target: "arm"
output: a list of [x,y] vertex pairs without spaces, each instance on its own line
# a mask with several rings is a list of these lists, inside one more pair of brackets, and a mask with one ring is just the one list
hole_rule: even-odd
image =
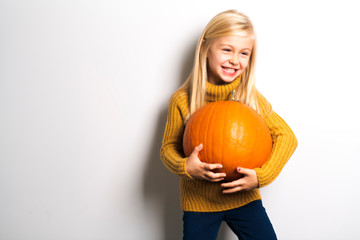
[[196,147],[188,158],[184,157],[182,144],[184,128],[185,117],[188,113],[187,96],[174,94],[169,103],[169,108],[167,121],[162,145],[160,153],[161,158],[165,166],[172,172],[182,177],[189,179],[195,178],[215,182],[221,181],[225,177],[225,173],[214,173],[212,170],[223,167],[219,164],[210,164],[201,162],[198,156],[199,153],[202,149],[202,144]]
[[266,163],[262,167],[254,169],[257,175],[259,183],[259,187],[263,187],[271,183],[280,173],[282,169],[289,159],[295,150],[298,144],[297,140],[294,134],[290,128],[286,123],[279,115],[274,112],[271,112],[270,115],[265,118],[264,119],[268,126],[270,130],[273,141],[273,148],[270,156]]
[[[179,105],[187,106],[187,101],[186,97],[182,99],[176,92],[171,98],[169,102],[168,114],[162,145],[160,152],[160,156],[162,161],[167,168],[173,173],[189,179],[193,178],[186,172],[186,159],[183,154],[182,145],[182,139],[185,126],[184,124],[184,120],[182,116],[188,112],[181,112]],[[187,109],[185,108],[183,111]]]

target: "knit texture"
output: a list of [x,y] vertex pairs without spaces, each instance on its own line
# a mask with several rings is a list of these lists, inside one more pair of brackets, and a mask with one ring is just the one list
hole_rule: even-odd
[[[168,116],[162,146],[160,152],[161,159],[167,168],[172,172],[180,176],[181,207],[184,211],[209,212],[222,211],[240,207],[255,200],[261,199],[259,188],[248,191],[243,191],[230,194],[223,194],[220,184],[192,178],[186,171],[186,158],[183,152],[182,141],[187,117],[189,112],[188,95],[187,91],[181,90],[177,90],[172,96],[169,102]],[[255,168],[259,182],[259,187],[264,187],[273,181],[280,173],[282,169],[297,147],[297,139],[292,131],[282,118],[266,106],[270,106],[265,98],[259,93],[257,97],[261,114],[269,128],[273,141],[273,147],[272,152],[267,162],[260,168]],[[206,102],[229,100],[231,96],[231,91],[236,89],[241,81],[239,77],[229,84],[225,85],[215,85],[207,82],[206,91]]]

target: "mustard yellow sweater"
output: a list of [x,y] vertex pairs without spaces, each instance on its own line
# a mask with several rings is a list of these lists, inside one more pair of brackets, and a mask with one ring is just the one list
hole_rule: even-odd
[[[178,90],[172,96],[169,102],[168,116],[162,146],[160,152],[161,159],[168,169],[181,177],[180,187],[181,193],[181,206],[184,211],[211,212],[227,210],[239,207],[255,200],[261,199],[260,193],[258,188],[250,191],[243,191],[230,194],[223,194],[219,183],[214,183],[203,180],[194,179],[187,173],[185,168],[187,159],[184,155],[182,145],[182,141],[185,124],[185,120],[188,114],[188,96],[187,92]],[[267,162],[260,168],[255,169],[259,183],[259,187],[265,186],[272,182],[278,175],[297,147],[297,140],[292,131],[282,118],[273,111],[265,110],[268,103],[263,96],[259,94],[258,99],[259,106],[263,117],[269,128],[273,139],[273,147],[272,152]],[[226,85],[214,85],[207,82],[206,91],[206,102],[225,100],[229,100],[231,95],[231,91],[236,89],[240,81],[239,77],[231,83]]]

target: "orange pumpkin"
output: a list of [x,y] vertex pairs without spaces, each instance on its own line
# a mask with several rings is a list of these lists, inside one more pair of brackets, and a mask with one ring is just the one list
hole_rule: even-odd
[[185,128],[183,139],[183,146],[184,152],[187,157],[191,154],[194,148],[202,142],[204,148],[199,152],[199,157],[201,161],[209,163],[219,163],[224,166],[220,171],[226,173],[225,181],[232,181],[241,177],[237,171],[237,167],[252,168],[261,167],[268,159],[272,149],[272,138],[268,127],[263,119],[257,112],[246,105],[235,101],[220,101],[207,104],[194,113],[188,121]]

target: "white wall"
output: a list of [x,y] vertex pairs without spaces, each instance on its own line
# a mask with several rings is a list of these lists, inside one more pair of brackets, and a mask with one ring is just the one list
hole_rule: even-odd
[[[178,178],[170,173],[160,162],[159,153],[166,117],[168,99],[173,91],[180,85],[190,70],[195,43],[205,25],[216,13],[233,8],[243,12],[251,17],[257,30],[259,47],[258,66],[258,87],[293,129],[299,139],[299,147],[277,180],[262,190],[264,204],[281,240],[357,239],[360,209],[358,184],[360,119],[357,105],[360,101],[358,90],[359,77],[360,35],[357,24],[360,20],[356,5],[349,1],[175,1],[98,1],[76,0],[49,1],[1,0],[0,8],[0,240],[124,239],[182,239],[182,213],[179,205]],[[235,239],[231,232],[223,227],[219,238]]]

